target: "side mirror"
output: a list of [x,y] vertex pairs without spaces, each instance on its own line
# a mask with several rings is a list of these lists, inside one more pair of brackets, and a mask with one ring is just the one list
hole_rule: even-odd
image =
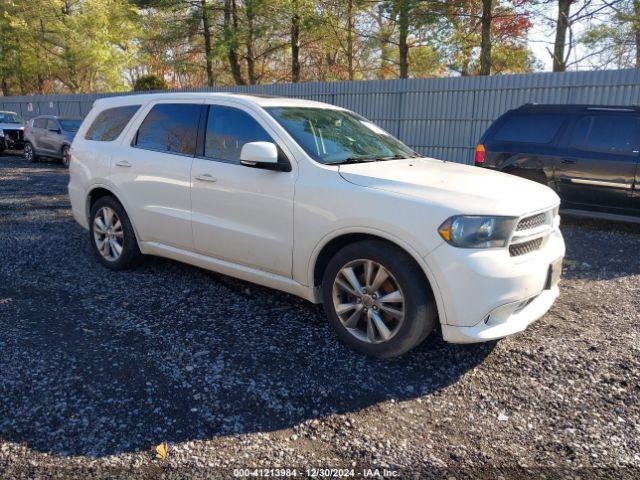
[[243,145],[240,155],[240,161],[242,165],[249,167],[268,169],[279,170],[280,166],[278,160],[278,147],[273,143],[260,141],[258,142],[250,142]]
[[49,129],[49,131],[55,133],[60,134],[61,132],[61,130],[59,129]]

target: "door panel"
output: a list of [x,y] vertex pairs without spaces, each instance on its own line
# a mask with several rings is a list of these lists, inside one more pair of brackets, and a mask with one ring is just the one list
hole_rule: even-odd
[[212,158],[195,158],[192,170],[192,224],[195,249],[208,256],[288,277],[292,276],[294,171],[282,172],[246,167],[239,164],[239,153],[243,144],[249,141],[273,141],[272,135],[265,130],[269,128],[266,123],[260,124],[246,111],[222,105],[213,105],[208,115],[203,154]]
[[55,133],[48,130],[58,128],[56,120],[51,119],[47,119],[43,129],[39,129],[38,136],[38,150],[44,153],[50,154],[54,151],[52,135]]
[[192,170],[192,217],[195,249],[209,256],[289,277],[291,272],[293,241],[293,178],[291,173],[269,171],[233,164],[195,158]]
[[121,149],[113,156],[111,166],[111,178],[125,197],[131,218],[142,241],[153,241],[187,249],[192,249],[190,198],[190,176],[193,157],[139,149],[127,146]]
[[576,119],[568,147],[556,162],[555,177],[564,208],[582,208],[623,214],[631,208],[631,194],[638,157],[638,136],[640,131],[638,119],[630,116],[597,116],[593,115]]

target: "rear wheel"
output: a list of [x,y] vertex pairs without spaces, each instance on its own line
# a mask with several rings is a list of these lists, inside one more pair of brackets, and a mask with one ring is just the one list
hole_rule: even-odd
[[66,145],[64,146],[63,146],[61,151],[62,157],[61,161],[62,165],[66,167],[67,169],[69,166],[69,159],[68,155],[70,146]]
[[26,142],[24,145],[24,156],[27,161],[32,163],[37,161],[37,156],[35,152],[35,150],[33,146],[30,142]]
[[436,313],[434,303],[425,278],[419,267],[407,253],[398,248],[383,241],[368,240],[349,245],[338,252],[330,261],[325,271],[323,281],[323,294],[324,306],[330,322],[341,340],[350,347],[365,354],[383,358],[398,356],[422,342],[434,328],[436,323]]
[[142,256],[140,252],[132,225],[122,205],[114,197],[106,196],[98,199],[92,207],[91,212],[90,234],[92,248],[98,260],[106,267],[113,270],[122,270],[130,268],[138,264]]

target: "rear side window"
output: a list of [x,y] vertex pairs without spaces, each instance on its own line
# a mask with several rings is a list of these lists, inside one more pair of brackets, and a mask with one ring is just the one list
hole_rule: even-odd
[[554,114],[542,114],[536,115],[530,114],[528,115],[515,115],[509,116],[498,130],[494,136],[494,140],[506,142],[546,144],[552,142],[559,130],[564,120],[565,116]]
[[140,148],[157,151],[191,155],[195,155],[198,124],[201,107],[201,104],[158,104],[153,107],[140,126],[135,141],[135,145]]
[[244,143],[259,141],[273,142],[272,138],[256,120],[244,111],[235,108],[223,106],[211,106],[209,112],[206,131],[204,156],[233,163],[240,163],[240,153]]
[[640,120],[634,117],[626,116],[588,116],[580,119],[576,122],[571,139],[571,145],[579,149],[606,153],[628,155],[637,153],[639,146]]
[[97,141],[112,141],[117,138],[140,107],[140,105],[128,105],[130,106],[117,107],[104,110],[97,116],[85,134],[85,139]]
[[46,125],[47,119],[42,118],[38,118],[34,120],[33,125],[34,128],[46,128]]

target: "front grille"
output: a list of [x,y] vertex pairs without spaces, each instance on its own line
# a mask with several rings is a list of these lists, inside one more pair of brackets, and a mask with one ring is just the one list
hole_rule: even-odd
[[515,244],[509,246],[509,252],[512,257],[524,255],[532,252],[537,250],[541,247],[543,240],[543,236],[538,238],[521,243]]
[[6,139],[11,141],[12,142],[21,142],[23,139],[23,130],[13,129],[4,129],[4,135]]
[[516,231],[528,230],[540,227],[547,223],[547,216],[546,212],[545,212],[523,218],[517,223]]

